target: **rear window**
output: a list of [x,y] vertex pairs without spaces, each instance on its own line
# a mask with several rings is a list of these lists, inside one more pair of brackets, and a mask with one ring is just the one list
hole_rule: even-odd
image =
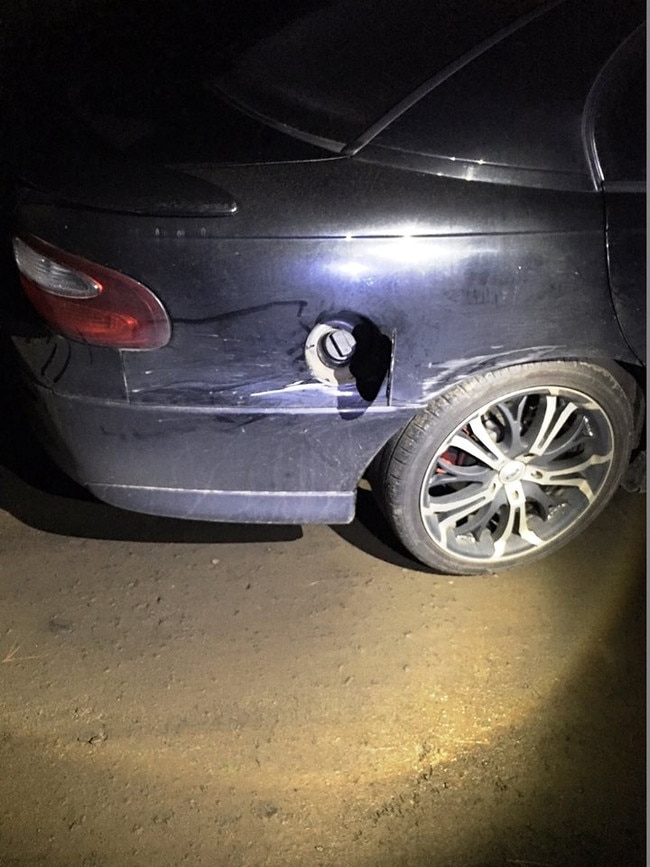
[[352,142],[418,86],[485,40],[530,11],[547,3],[538,0],[354,0],[339,0],[333,3],[311,5],[310,11],[294,17],[244,51],[230,71],[216,83],[217,88],[244,108],[305,134],[339,143]]

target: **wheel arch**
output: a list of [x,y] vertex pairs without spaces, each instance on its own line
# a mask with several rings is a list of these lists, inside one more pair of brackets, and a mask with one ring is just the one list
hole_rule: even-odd
[[623,388],[630,403],[634,417],[633,447],[631,460],[643,446],[646,423],[646,389],[645,368],[640,365],[598,355],[575,352],[571,353],[528,354],[524,357],[519,353],[509,353],[485,359],[466,359],[463,363],[451,362],[437,381],[427,379],[424,384],[428,386],[421,403],[413,407],[412,415],[406,418],[401,428],[379,447],[359,478],[372,478],[377,465],[391,453],[406,428],[414,418],[432,402],[464,380],[486,372],[494,372],[515,366],[548,362],[580,362],[602,368],[611,374]]

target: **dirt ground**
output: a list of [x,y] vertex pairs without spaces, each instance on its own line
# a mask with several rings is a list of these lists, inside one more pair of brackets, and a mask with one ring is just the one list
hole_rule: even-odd
[[645,520],[643,496],[620,493],[593,528],[563,551],[531,568],[478,579],[452,579],[426,573],[399,551],[365,491],[361,492],[358,519],[349,527],[266,528],[187,523],[122,513],[85,497],[50,467],[17,423],[2,432],[0,522],[0,865],[134,867],[299,865],[313,867],[544,865],[548,867],[631,867],[645,863]]
[[[4,398],[0,441],[0,867],[285,867],[636,867],[645,861],[645,499],[621,492],[594,526],[565,550],[533,567],[480,579],[452,579],[427,573],[399,551],[366,491],[361,491],[357,521],[348,527],[267,528],[186,523],[121,513],[88,498],[47,464]],[[24,71],[48,66],[34,60],[39,42],[15,38],[19,11],[41,36],[50,32],[36,3],[7,2],[0,30],[5,72],[0,93],[20,78],[6,58],[19,53]]]

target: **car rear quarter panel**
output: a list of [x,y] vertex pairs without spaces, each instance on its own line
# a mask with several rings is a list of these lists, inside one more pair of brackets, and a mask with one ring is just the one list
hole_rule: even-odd
[[[161,299],[173,320],[170,344],[154,352],[130,352],[88,347],[53,337],[17,340],[33,375],[34,408],[50,451],[61,466],[103,500],[136,511],[217,520],[342,523],[353,519],[356,484],[373,457],[432,396],[470,373],[515,362],[564,357],[627,358],[630,352],[620,334],[607,288],[602,204],[598,193],[560,192],[455,180],[344,159],[200,171],[234,196],[238,207],[233,215],[214,218],[129,215],[73,206],[32,195],[22,198],[21,228],[67,250],[123,272],[149,286]],[[336,388],[317,381],[306,364],[303,346],[314,324],[343,309],[367,317],[391,342],[390,366],[381,389],[371,401],[352,385]]]
[[191,171],[229,191],[238,203],[236,214],[212,219],[130,216],[32,202],[21,209],[23,228],[69,250],[124,272],[148,285],[162,299],[174,323],[171,344],[155,352],[122,352],[125,388],[130,402],[225,406],[337,407],[346,394],[316,381],[305,364],[304,343],[313,324],[342,309],[366,316],[391,340],[393,351],[390,377],[375,403],[418,407],[447,385],[474,371],[518,361],[568,357],[632,359],[618,328],[607,286],[603,209],[600,193],[535,189],[456,180],[343,158],[297,164],[211,168],[194,166]]

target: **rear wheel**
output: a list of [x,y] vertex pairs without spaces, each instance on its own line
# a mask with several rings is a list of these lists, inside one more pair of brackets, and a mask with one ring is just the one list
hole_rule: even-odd
[[455,386],[420,413],[385,450],[377,475],[380,499],[398,537],[418,559],[442,573],[477,574],[513,566],[551,552],[582,530],[603,508],[617,488],[629,458],[633,420],[631,406],[617,378],[600,367],[578,362],[552,362],[517,366],[480,375]]

